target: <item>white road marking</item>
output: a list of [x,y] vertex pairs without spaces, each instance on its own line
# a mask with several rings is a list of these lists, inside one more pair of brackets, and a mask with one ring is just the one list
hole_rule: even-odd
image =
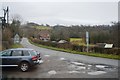
[[52,70],[48,72],[48,74],[53,75],[55,75],[57,72],[54,70]]
[[103,74],[108,72],[102,71],[96,71],[94,72],[88,72],[89,75],[98,75]]

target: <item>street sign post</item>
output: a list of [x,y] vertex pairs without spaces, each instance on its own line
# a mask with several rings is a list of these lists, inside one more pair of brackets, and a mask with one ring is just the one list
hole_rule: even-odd
[[89,50],[89,32],[86,31],[86,39],[87,49],[87,53]]

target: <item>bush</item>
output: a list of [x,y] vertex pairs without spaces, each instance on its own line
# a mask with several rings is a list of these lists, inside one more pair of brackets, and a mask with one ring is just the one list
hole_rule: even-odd
[[[75,51],[86,52],[86,48],[88,47],[85,46],[75,45],[68,43],[59,44],[57,43],[53,43],[49,41],[47,42],[42,41],[36,38],[30,38],[31,41],[35,43],[47,46],[60,48],[65,49],[67,49]],[[101,53],[105,54],[104,53],[110,54],[114,54],[119,55],[120,49],[117,48],[107,49],[96,46],[92,47],[94,46],[90,47],[89,48],[89,52]]]
[[120,49],[116,48],[111,48],[113,49],[104,49],[104,53],[110,54],[114,54],[119,55]]
[[57,43],[51,43],[52,48],[53,47],[57,47]]
[[58,44],[57,46],[58,48],[69,49],[71,50],[72,49],[72,45],[68,43],[64,43],[62,44]]
[[99,47],[95,46],[94,49],[95,52],[98,53],[103,53],[104,52],[104,48]]

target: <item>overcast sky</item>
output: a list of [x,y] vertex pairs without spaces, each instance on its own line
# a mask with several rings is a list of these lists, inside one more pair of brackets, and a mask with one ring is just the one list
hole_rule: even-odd
[[97,24],[110,24],[112,20],[113,21],[118,21],[118,2],[86,2],[56,2],[52,1],[54,2],[1,2],[0,5],[0,15],[2,15],[3,14],[2,9],[6,7],[4,6],[9,6],[10,10],[10,16],[13,16],[14,14],[18,14],[22,17],[24,22],[28,21],[31,22],[35,22],[39,24],[48,24],[53,25],[58,24],[71,25],[75,24],[78,25],[85,24],[89,25],[88,24],[92,25]]

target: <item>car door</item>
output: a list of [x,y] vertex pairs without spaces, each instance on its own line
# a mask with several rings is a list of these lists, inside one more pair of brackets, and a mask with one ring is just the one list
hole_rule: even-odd
[[11,55],[11,50],[5,50],[4,52],[3,50],[0,57],[2,61],[2,65],[4,66],[9,65],[9,61],[10,63],[9,58]]
[[11,53],[11,57],[9,57],[10,62],[11,60],[10,65],[18,66],[19,62],[20,62],[22,58],[21,54],[22,56],[22,50],[12,50]]

